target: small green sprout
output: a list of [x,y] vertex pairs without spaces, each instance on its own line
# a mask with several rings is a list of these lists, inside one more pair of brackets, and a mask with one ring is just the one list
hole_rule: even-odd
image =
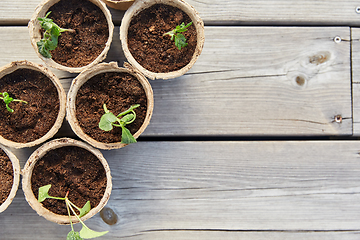
[[55,50],[58,44],[58,37],[62,34],[60,33],[68,31],[72,32],[76,31],[72,29],[65,29],[61,28],[56,24],[54,23],[52,19],[48,18],[48,17],[51,12],[48,12],[44,18],[37,18],[40,22],[40,26],[45,30],[43,37],[38,43],[37,41],[38,50],[41,55],[47,58],[52,58],[52,56],[50,53],[51,50]]
[[169,34],[171,36],[171,40],[174,40],[176,46],[180,51],[182,47],[185,47],[189,44],[185,42],[187,40],[183,34],[180,33],[189,30],[187,29],[192,23],[193,22],[188,23],[185,27],[184,21],[181,25],[176,26],[176,28],[162,35],[164,36]]
[[[72,230],[68,233],[67,238],[67,240],[80,240],[94,238],[99,237],[104,235],[109,232],[108,231],[100,232],[94,231],[88,228],[80,218],[85,215],[91,210],[90,201],[87,201],[85,205],[81,208],[78,207],[69,200],[68,197],[69,192],[67,192],[65,197],[64,198],[51,196],[48,194],[50,187],[51,189],[51,184],[40,187],[39,189],[38,202],[43,202],[46,198],[52,199],[63,200],[65,201],[71,226]],[[82,229],[78,232],[74,231],[73,224],[71,218],[71,212],[73,213],[82,225]],[[74,209],[75,208],[81,213],[77,215]]]
[[[9,107],[9,104],[14,101],[15,102],[21,102],[27,104],[29,103],[27,102],[22,100],[16,99],[11,98],[7,92],[3,92],[5,93],[0,93],[0,99],[1,99],[5,102],[7,110],[12,113],[15,111]],[[2,94],[2,98],[1,96]]]
[[[106,104],[103,104],[103,106],[105,113],[101,118],[99,124],[99,128],[103,130],[104,131],[111,131],[113,128],[113,126],[120,127],[122,128],[122,132],[121,143],[128,144],[137,142],[136,141],[136,140],[130,132],[125,126],[131,123],[135,120],[136,116],[134,109],[140,106],[139,104],[134,105],[132,106],[127,110],[123,112],[116,116],[106,108]],[[119,117],[124,116],[121,118]],[[118,122],[118,124],[115,123]]]

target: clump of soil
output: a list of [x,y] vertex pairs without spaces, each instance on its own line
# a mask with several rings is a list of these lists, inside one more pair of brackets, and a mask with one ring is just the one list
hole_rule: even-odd
[[3,204],[9,195],[13,184],[13,169],[11,161],[9,158],[1,148],[0,150],[0,199],[0,205]]
[[141,106],[135,109],[136,117],[135,121],[125,127],[134,135],[140,128],[145,120],[147,108],[147,100],[145,92],[141,84],[135,76],[127,73],[111,72],[99,74],[88,80],[79,90],[76,97],[76,117],[84,133],[99,142],[110,143],[121,142],[121,135],[122,131],[120,127],[114,127],[112,131],[106,132],[100,129],[98,125],[101,117],[104,113],[103,104],[105,103],[109,111],[116,115],[126,110],[137,103]]
[[55,50],[51,51],[52,57],[55,62],[68,67],[82,67],[87,65],[94,61],[101,53],[104,49],[109,36],[109,31],[107,21],[105,16],[101,9],[89,1],[85,0],[62,0],[54,5],[48,10],[52,13],[48,16],[58,25],[62,28],[71,29],[75,30],[75,33],[67,32],[62,33],[59,39],[58,47]]
[[146,69],[158,73],[162,72],[164,73],[179,70],[188,64],[194,54],[197,43],[197,36],[194,24],[187,28],[189,30],[182,33],[187,40],[188,45],[180,50],[175,45],[170,36],[163,36],[163,34],[172,30],[184,22],[186,25],[192,21],[188,15],[180,9],[164,4],[155,4],[141,12],[132,19],[128,31],[128,48],[135,60]]
[[41,72],[29,69],[21,68],[7,75],[0,79],[0,92],[7,92],[12,98],[27,101],[28,104],[17,102],[12,102],[8,105],[15,111],[12,113],[8,112],[4,101],[0,100],[0,135],[6,139],[16,142],[23,143],[31,142],[44,136],[53,126],[57,118],[60,106],[57,89],[49,78]]
[[[38,189],[43,186],[50,184],[52,185],[49,191],[49,196],[64,197],[69,190],[69,200],[79,207],[83,207],[87,201],[90,201],[91,207],[92,208],[96,207],[100,202],[105,192],[107,182],[105,170],[98,158],[90,152],[82,148],[73,146],[56,148],[48,152],[37,162],[32,172],[31,181],[32,190],[36,198],[38,198]],[[65,201],[52,199],[47,199],[42,202],[43,206],[52,212],[63,215],[68,215],[67,211]]]

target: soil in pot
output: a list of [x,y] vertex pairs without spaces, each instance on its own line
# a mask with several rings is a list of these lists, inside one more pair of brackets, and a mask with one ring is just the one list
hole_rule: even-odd
[[126,110],[133,105],[140,104],[140,107],[135,109],[136,117],[135,121],[126,126],[133,135],[139,130],[143,123],[146,116],[147,106],[147,100],[145,92],[141,84],[136,77],[128,73],[114,72],[107,72],[96,75],[83,84],[78,91],[76,98],[76,117],[84,133],[99,142],[112,143],[121,142],[121,135],[122,131],[120,127],[115,127],[107,133],[99,128],[99,122],[101,117],[104,113],[103,104],[105,103],[109,111],[116,115]]
[[54,22],[62,28],[71,29],[75,30],[75,33],[67,32],[62,33],[59,39],[58,47],[51,52],[53,60],[61,65],[69,67],[82,67],[87,65],[94,61],[101,53],[104,49],[109,36],[109,31],[106,17],[99,7],[89,1],[83,0],[62,0],[48,9],[52,12],[49,16]]
[[11,161],[9,158],[1,148],[0,151],[0,199],[0,205],[3,204],[9,195],[12,188],[13,182],[13,169]]
[[148,8],[143,10],[131,20],[128,31],[128,47],[135,60],[147,70],[158,73],[164,73],[179,70],[188,64],[193,56],[197,43],[197,36],[194,24],[188,27],[188,31],[182,33],[187,40],[188,45],[180,50],[176,47],[174,43],[168,35],[164,36],[162,35],[172,30],[177,26],[183,23],[187,24],[191,22],[190,17],[182,10],[172,6],[163,4],[155,4]]
[[17,102],[12,102],[9,106],[14,110],[13,114],[7,111],[4,101],[0,101],[0,135],[4,138],[15,142],[24,143],[30,142],[40,138],[46,134],[53,126],[58,116],[60,105],[57,89],[49,78],[42,73],[34,70],[23,68],[21,68],[1,78],[0,81],[0,92],[6,92],[15,99],[20,99],[28,102],[28,104]]
[[[38,198],[38,189],[43,186],[48,184],[52,185],[49,191],[49,195],[57,197],[64,197],[69,190],[69,200],[79,207],[83,207],[86,202],[90,200],[91,208],[95,207],[100,203],[105,191],[107,182],[105,170],[98,158],[90,152],[82,148],[73,146],[68,146],[51,150],[44,155],[35,165],[31,177],[31,184],[32,190],[36,198]],[[65,202],[61,200],[47,199],[42,203],[44,207],[53,212],[62,215],[68,215]]]

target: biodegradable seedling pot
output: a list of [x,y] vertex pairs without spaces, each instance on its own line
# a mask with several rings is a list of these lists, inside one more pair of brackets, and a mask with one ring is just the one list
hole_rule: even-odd
[[[132,102],[135,97],[135,91],[132,92],[133,89],[141,93],[143,104],[137,109],[135,109],[137,116],[133,124],[128,125],[131,127],[136,125],[138,130],[132,129],[134,138],[136,138],[145,130],[149,123],[152,115],[154,103],[153,96],[153,92],[150,84],[144,76],[128,64],[125,64],[126,68],[121,68],[114,62],[109,63],[102,63],[81,73],[73,80],[68,94],[67,105],[67,112],[66,117],[72,129],[78,137],[95,147],[106,150],[109,149],[121,148],[127,144],[121,143],[121,128],[115,128],[109,132],[105,132],[99,128],[99,123],[101,116],[105,113],[103,109],[103,104],[106,103],[109,110],[113,110],[120,105],[121,111],[112,113],[116,115],[133,105],[141,102]],[[99,83],[91,83],[89,87],[94,88],[100,86],[100,90],[95,89],[98,93],[94,96],[88,93],[80,98],[79,93],[81,89],[88,81],[99,78]],[[78,118],[77,112],[79,111],[92,113],[96,113],[96,116],[83,120]],[[98,137],[92,136],[86,133],[83,127],[92,121],[91,130],[95,129]],[[85,102],[86,106],[81,109],[77,109],[78,100]],[[125,80],[123,76],[131,79],[133,85],[126,87],[121,85],[131,81]],[[104,138],[110,137],[115,140],[111,141],[99,140]],[[111,86],[109,81],[110,77],[121,80],[111,80]]]
[[106,5],[114,9],[121,10],[127,10],[134,2],[134,0],[103,0],[103,3],[104,1]]
[[[100,0],[88,0],[69,2],[72,0],[45,0],[40,4],[38,5],[31,19],[28,24],[29,32],[32,46],[37,54],[48,66],[73,73],[78,73],[84,70],[85,68],[93,66],[105,59],[112,41],[114,25],[113,24],[111,15],[105,4]],[[73,32],[63,32],[59,39],[58,48],[61,44],[61,51],[65,52],[54,56],[59,60],[55,60],[52,58],[46,58],[39,53],[37,44],[42,38],[42,29],[40,25],[39,17],[43,18],[52,6],[61,3],[68,4],[70,9],[73,7],[76,9],[77,5],[93,3],[94,5],[90,4],[90,6],[85,7],[78,13],[78,11],[70,10],[61,16],[74,14],[82,14],[81,17],[76,15],[72,18],[67,20],[59,20],[60,22],[53,21],[62,28],[76,30]],[[85,11],[93,11],[85,9],[90,9],[95,6],[103,13],[107,23],[108,33],[107,41],[103,36],[102,31],[106,31],[103,28],[96,27],[103,21],[96,19],[87,19],[93,16],[93,12],[86,13]],[[84,55],[85,49],[89,55],[96,51],[92,49],[101,43],[103,47],[101,52],[97,56],[91,57]],[[61,39],[66,33],[68,42],[61,42]],[[51,18],[56,13],[52,12],[47,18]],[[90,31],[91,27],[95,27],[94,31]],[[60,10],[64,9],[66,11],[65,7],[60,7]]]
[[[151,79],[167,79],[179,77],[187,72],[194,64],[200,55],[203,48],[205,38],[204,33],[204,23],[195,9],[183,0],[138,0],[127,10],[122,21],[120,29],[120,38],[125,56],[131,65],[138,69],[143,74]],[[160,72],[154,72],[158,70],[151,70],[147,69],[136,60],[129,47],[129,28],[133,19],[147,9],[155,5],[156,4],[162,4],[174,7],[183,11],[190,19],[193,22],[191,28],[195,27],[196,37],[196,44],[193,45],[194,51],[188,63],[179,69]],[[168,38],[165,40],[169,41],[169,46],[175,44],[171,41],[169,36],[163,36],[163,32],[159,33],[153,25],[143,30],[145,31],[149,31],[158,35],[157,39]],[[164,61],[169,61],[165,58],[171,59],[176,53],[172,56],[168,55],[166,43],[164,43],[163,46],[156,49],[164,49],[162,53],[162,57],[153,57],[154,61],[157,61],[163,57],[164,57]],[[149,58],[150,54],[146,47],[146,39],[143,43],[145,47],[138,47],[142,52],[138,55],[144,58],[144,63],[148,57]],[[167,30],[169,31],[175,28],[175,27],[182,22],[179,22]],[[155,65],[164,65],[162,62]],[[160,26],[165,25],[162,22]],[[188,22],[184,23],[188,25]],[[135,36],[139,36],[136,33]],[[169,64],[170,67],[173,64]]]
[[[0,143],[6,146],[16,148],[31,147],[40,144],[54,136],[61,126],[65,115],[66,95],[62,86],[58,78],[47,68],[41,65],[27,61],[17,61],[0,68],[0,92],[7,92],[13,98],[27,101],[28,103],[11,102],[9,106],[15,109],[12,114],[6,110],[4,101],[0,99],[0,104],[2,113],[0,116],[1,123],[0,136]],[[56,97],[58,101],[53,99]]]
[[[12,187],[9,194],[6,199],[0,206],[0,213],[6,210],[7,208],[11,203],[15,196],[18,189],[20,177],[20,166],[19,161],[15,155],[8,149],[5,147],[1,145],[0,146],[0,150],[2,150],[7,156],[10,160],[12,165],[13,174],[13,178]],[[4,183],[1,184],[4,185]],[[1,171],[0,173],[1,175]]]
[[[96,206],[92,206],[91,210],[84,216],[80,219],[83,221],[90,218],[100,211],[106,204],[110,197],[112,186],[112,182],[109,167],[106,160],[99,150],[93,148],[86,143],[68,138],[62,138],[60,139],[56,139],[46,143],[37,149],[28,159],[22,172],[23,177],[22,182],[22,187],[27,201],[32,208],[41,216],[42,216],[48,220],[60,224],[69,224],[69,216],[54,213],[43,206],[43,203],[39,203],[34,194],[32,187],[32,181],[33,173],[38,165],[40,166],[50,166],[55,168],[57,164],[59,166],[55,176],[50,179],[44,180],[51,182],[60,175],[59,179],[68,179],[65,181],[69,181],[66,186],[59,186],[59,189],[68,188],[74,188],[77,190],[69,191],[69,198],[72,202],[71,195],[73,193],[78,193],[89,190],[85,187],[82,187],[82,182],[91,180],[82,180],[81,175],[87,176],[94,166],[94,163],[84,163],[87,168],[81,173],[76,162],[71,164],[71,159],[66,159],[69,155],[55,153],[51,151],[70,151],[68,147],[75,147],[87,153],[91,153],[92,158],[96,158],[100,163],[95,163],[104,168],[106,183],[105,191],[100,201]],[[64,158],[64,160],[57,160],[53,158],[49,159],[48,153],[57,154]],[[41,178],[46,178],[47,172],[42,173],[36,172],[39,173]],[[74,223],[78,222],[76,217],[72,215],[72,222]],[[84,154],[78,155],[77,154],[77,159],[81,159]],[[41,158],[46,158],[49,163],[45,163]],[[97,176],[93,176],[94,180],[93,181],[99,178]],[[54,196],[49,192],[50,195],[56,197],[65,197],[63,196]],[[70,168],[66,170],[62,170],[66,167]],[[67,166],[63,161],[68,162]],[[96,171],[94,175],[98,174]],[[92,182],[91,184],[97,184]]]

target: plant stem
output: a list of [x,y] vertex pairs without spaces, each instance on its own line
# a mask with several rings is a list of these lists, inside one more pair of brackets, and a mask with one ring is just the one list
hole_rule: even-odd
[[71,218],[71,216],[69,208],[69,202],[70,202],[67,197],[66,197],[65,201],[68,213],[69,219],[71,225],[72,231],[74,231],[73,224]]

